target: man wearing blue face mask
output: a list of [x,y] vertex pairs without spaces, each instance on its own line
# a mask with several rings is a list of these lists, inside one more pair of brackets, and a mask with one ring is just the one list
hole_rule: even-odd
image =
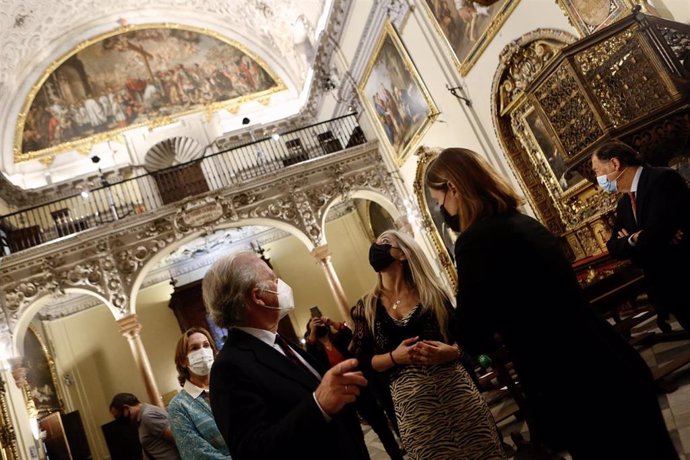
[[616,209],[616,222],[607,246],[609,253],[617,259],[629,259],[644,271],[650,296],[659,312],[671,312],[683,328],[690,331],[690,299],[686,285],[690,277],[690,191],[686,180],[673,169],[669,168],[643,166],[637,152],[622,142],[614,141],[600,146],[591,156],[591,163],[599,184],[606,192],[622,194]]
[[204,302],[218,326],[230,328],[230,333],[211,370],[210,389],[211,407],[218,427],[234,460],[250,459],[254,460],[283,458],[356,460],[369,458],[357,416],[350,404],[359,396],[359,388],[367,383],[361,372],[355,371],[357,360],[349,358],[326,371],[312,358],[297,346],[288,342],[276,332],[279,320],[294,308],[292,290],[284,281],[280,280],[266,263],[253,253],[241,253],[218,260],[204,277],[202,288]]

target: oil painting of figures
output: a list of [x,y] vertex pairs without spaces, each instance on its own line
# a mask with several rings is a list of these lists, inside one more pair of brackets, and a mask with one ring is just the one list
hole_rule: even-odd
[[26,332],[24,343],[24,365],[26,368],[26,381],[28,385],[30,395],[40,416],[50,413],[61,410],[61,404],[57,392],[50,361],[47,352],[33,329],[29,328]]
[[[439,31],[445,38],[453,52],[460,66],[461,73],[465,75],[488,43],[500,25],[518,0],[499,0],[488,6],[484,6],[471,0],[425,0],[426,6]],[[489,27],[495,23],[497,27]]]
[[222,102],[276,88],[281,85],[257,61],[241,49],[217,38],[199,32],[174,28],[142,28],[128,31],[104,38],[71,55],[45,79],[30,105],[24,121],[21,152],[26,153],[46,149],[108,131],[118,130],[165,117],[197,110],[209,104]]
[[370,65],[362,87],[365,98],[382,127],[387,139],[401,158],[411,146],[413,142],[438,112],[394,30],[388,25],[385,29]]

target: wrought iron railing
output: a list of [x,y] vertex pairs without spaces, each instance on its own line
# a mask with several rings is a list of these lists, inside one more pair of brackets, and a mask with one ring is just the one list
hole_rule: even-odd
[[15,252],[118,220],[157,209],[166,204],[172,203],[211,190],[218,190],[245,183],[274,173],[290,166],[334,153],[367,142],[364,133],[358,124],[356,114],[349,114],[344,116],[215,152],[194,161],[147,173],[111,184],[103,176],[101,186],[26,209],[0,216],[0,256]]

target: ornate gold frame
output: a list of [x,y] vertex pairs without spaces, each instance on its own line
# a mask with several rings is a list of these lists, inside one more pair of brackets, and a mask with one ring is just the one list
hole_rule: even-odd
[[573,6],[573,0],[556,0],[556,2],[566,15],[571,25],[577,29],[581,37],[587,36],[629,14],[633,6],[642,2],[643,10],[654,13],[651,7],[644,0],[640,1],[628,0],[609,0],[609,10],[606,19],[598,25],[594,26],[587,23],[580,12],[574,4]]
[[458,70],[462,76],[466,76],[508,17],[514,9],[520,0],[506,0],[502,7],[476,42],[476,44],[471,48],[466,57],[462,60],[457,56],[450,42],[444,33],[429,6],[426,0],[422,0],[423,7],[429,19],[439,35],[443,38],[447,45]]
[[[430,127],[432,123],[440,113],[429,92],[421,78],[397,32],[390,22],[386,21],[383,27],[375,47],[365,71],[357,89],[361,99],[371,113],[375,114],[375,110],[365,92],[365,89],[378,58],[386,38],[389,36],[405,67],[410,74],[413,81],[418,87],[426,102],[429,112],[426,119],[418,129],[406,145],[402,146],[401,151],[396,153],[396,165],[402,166],[413,149]],[[377,130],[381,133],[383,138],[388,142],[387,136],[382,132],[383,128],[378,120],[374,124],[377,126]]]
[[[36,329],[33,325],[29,325],[28,329],[34,334],[39,344],[48,364],[52,381],[54,386],[59,407],[59,411],[64,410],[64,402],[60,392],[60,388],[58,384],[58,378],[54,359],[48,348],[42,335]],[[28,392],[28,384],[27,382],[25,394],[29,399],[27,402],[27,410],[32,410],[33,405],[33,410],[37,410],[29,393]]]
[[441,264],[443,271],[454,291],[457,287],[457,272],[450,254],[448,253],[436,226],[434,223],[425,198],[424,189],[424,179],[427,167],[430,161],[436,157],[441,151],[428,148],[424,146],[420,146],[415,153],[418,157],[417,165],[413,187],[418,206],[421,211],[421,223],[425,232],[430,236],[437,256]]
[[[170,123],[175,120],[194,113],[206,112],[207,116],[216,111],[224,109],[230,112],[237,111],[240,105],[253,100],[265,101],[270,96],[286,89],[285,84],[261,58],[243,45],[216,32],[191,26],[167,23],[163,24],[148,23],[137,25],[129,25],[104,33],[80,43],[71,50],[47,66],[40,78],[32,87],[25,99],[22,109],[17,118],[13,151],[14,163],[20,163],[40,159],[49,163],[52,159],[45,159],[56,154],[71,150],[87,152],[96,144],[109,140],[113,140],[125,132],[141,127],[146,126],[150,129]],[[56,69],[71,57],[86,48],[104,39],[132,31],[152,28],[184,30],[212,37],[240,50],[256,61],[261,67],[277,83],[274,88],[228,100],[209,104],[202,108],[179,112],[174,115],[159,117],[153,120],[132,125],[119,129],[115,129],[58,145],[53,147],[25,153],[21,151],[22,145],[22,137],[27,116],[34,99],[45,82]]]

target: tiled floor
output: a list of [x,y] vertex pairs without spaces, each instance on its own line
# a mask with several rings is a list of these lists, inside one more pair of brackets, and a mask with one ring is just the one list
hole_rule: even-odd
[[[669,431],[678,451],[681,460],[690,460],[690,365],[681,368],[660,381],[671,391],[667,393],[659,392],[659,400]],[[650,367],[662,366],[681,354],[690,352],[690,340],[671,341],[638,348]],[[517,420],[512,416],[499,423],[499,428],[507,444],[514,446],[510,436],[511,432],[521,432],[525,439],[529,438],[526,424],[521,420]],[[368,426],[364,426],[365,440],[369,449],[371,460],[385,460],[389,458],[385,452],[377,436]],[[659,331],[653,319],[640,325],[633,330],[633,335],[647,331]],[[496,413],[512,402],[508,400],[491,408],[492,412]],[[675,321],[672,325],[674,330],[679,331],[679,326]],[[570,460],[570,456],[566,453],[562,455],[564,459]]]

